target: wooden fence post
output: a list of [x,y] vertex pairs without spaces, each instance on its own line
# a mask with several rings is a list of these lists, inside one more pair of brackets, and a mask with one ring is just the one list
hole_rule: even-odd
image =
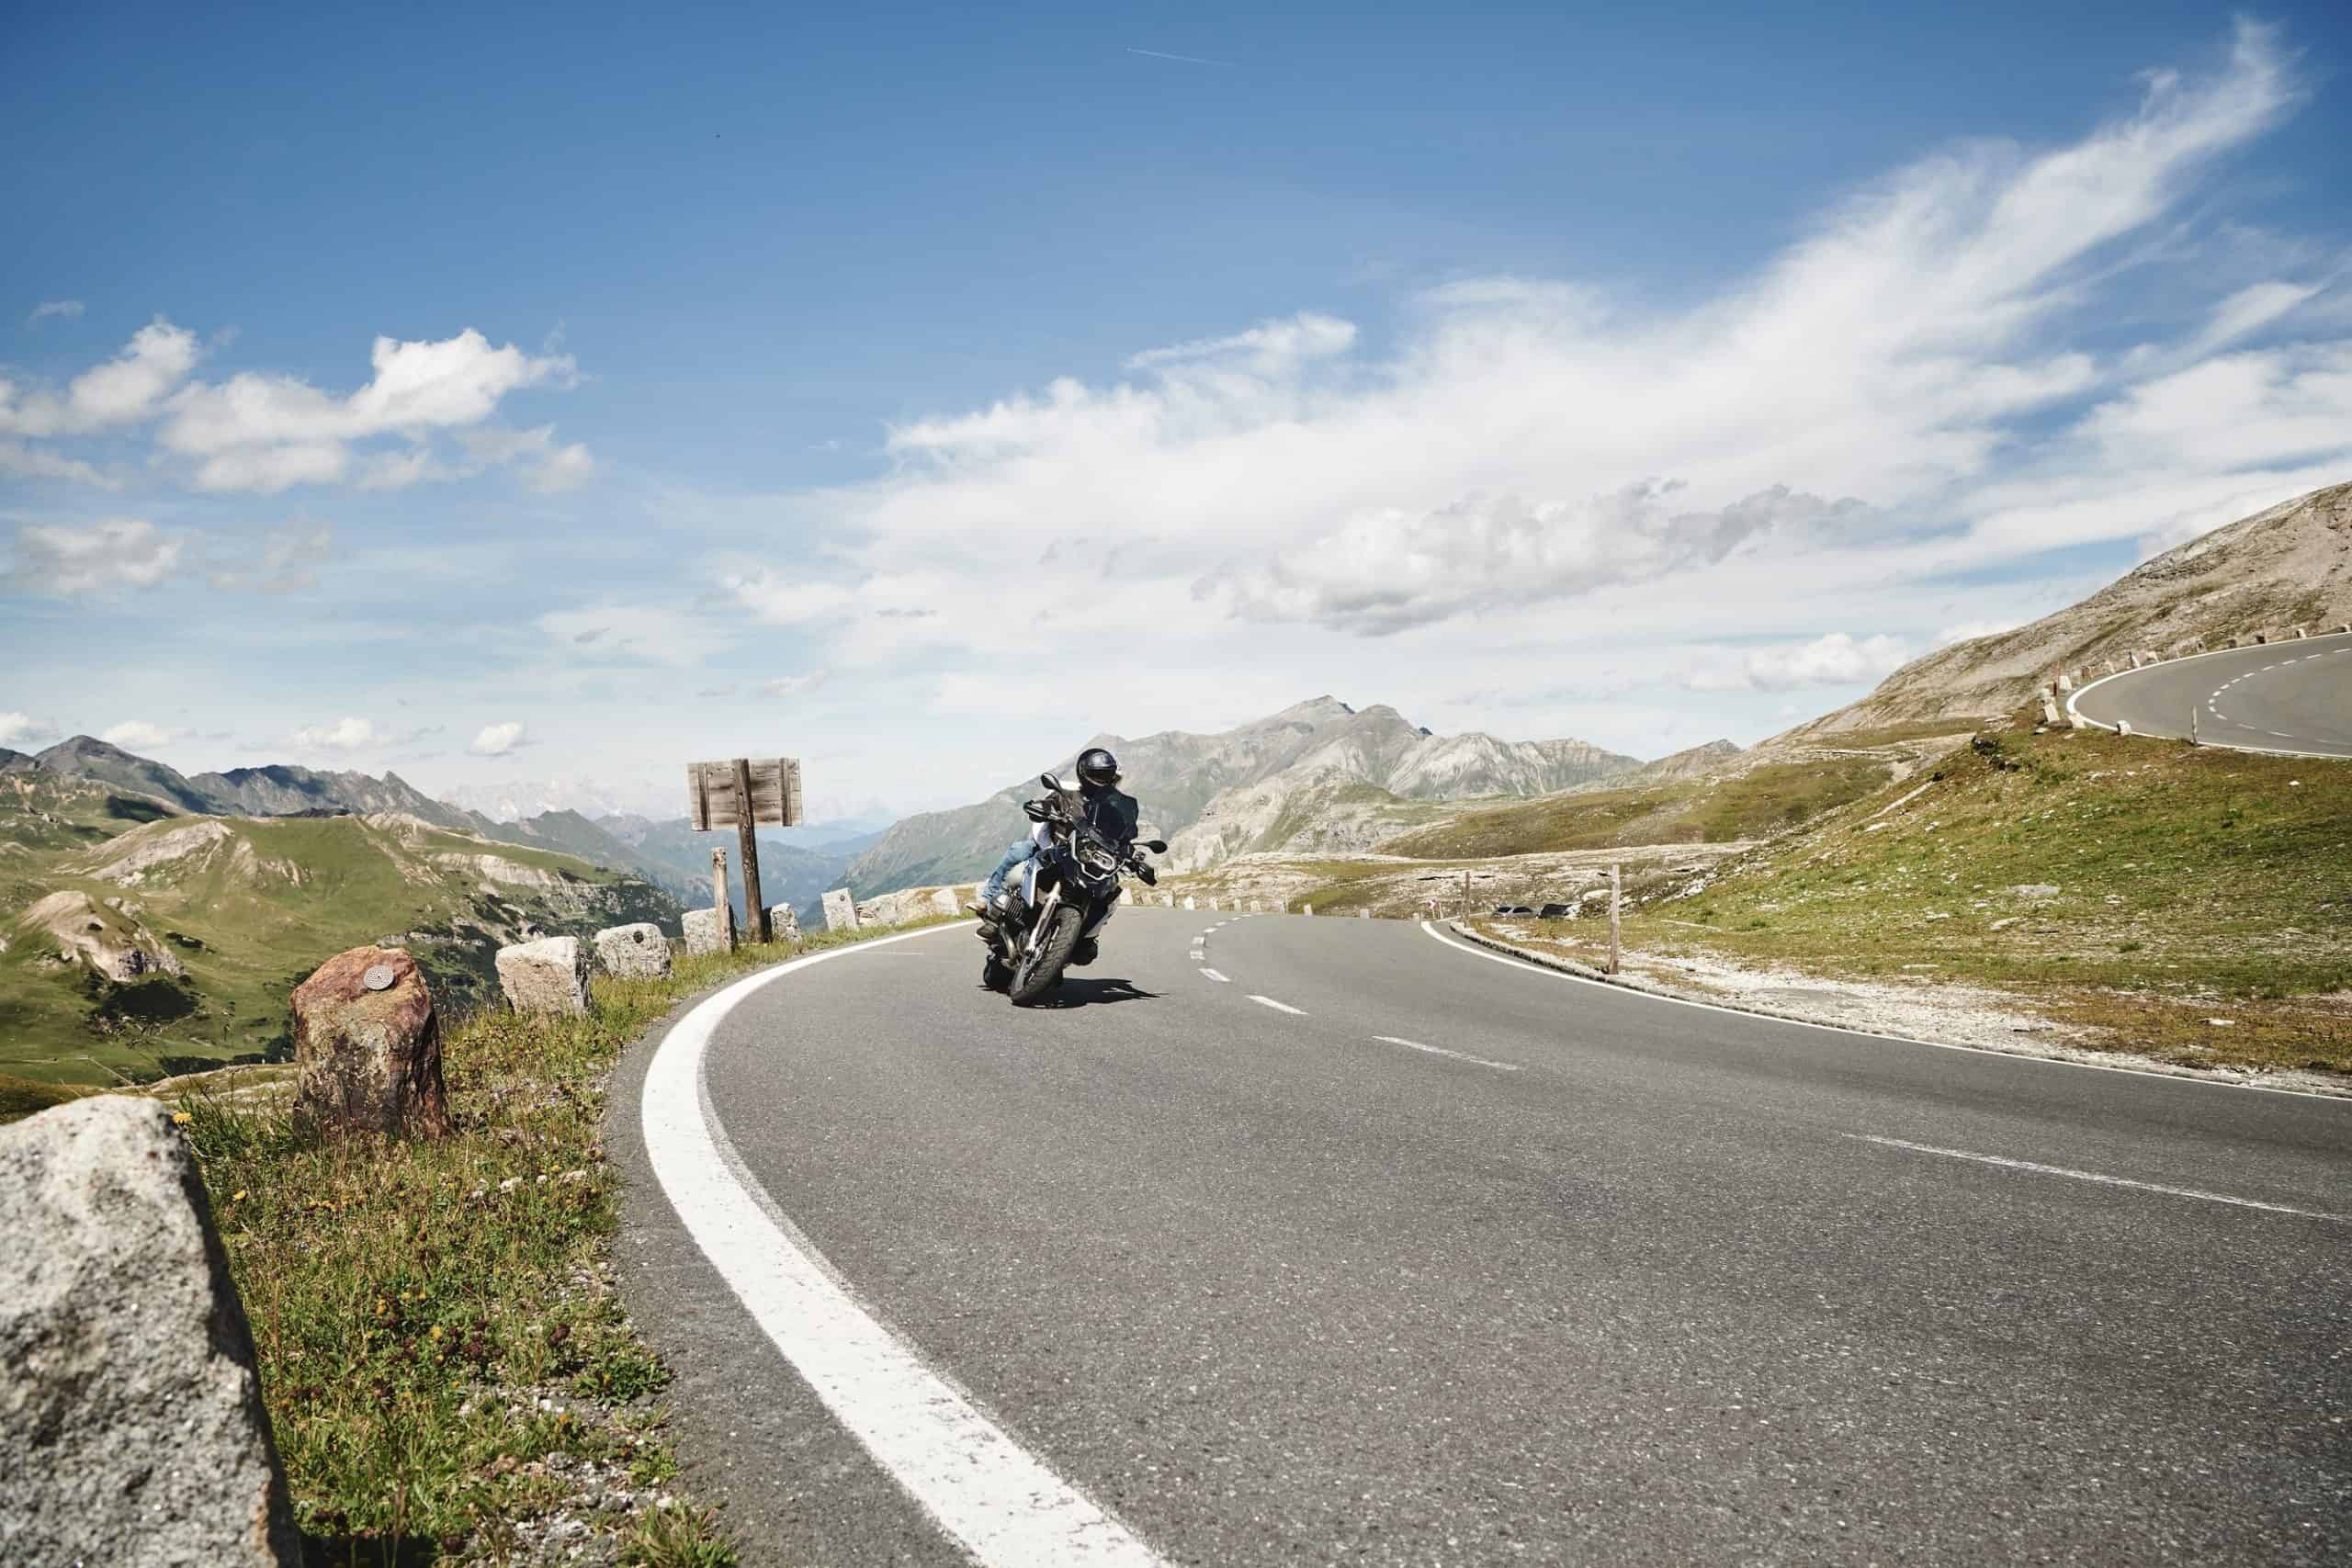
[[750,940],[765,945],[773,939],[761,889],[749,763],[746,759],[736,759],[733,763],[733,778],[741,860],[741,875],[746,899],[745,927]]
[[737,945],[726,866],[726,851],[722,848],[713,848],[712,874],[715,906],[720,941],[724,951],[732,953]]
[[1621,966],[1621,887],[1620,865],[1613,863],[1610,868],[1610,953],[1608,972],[1612,975],[1619,973]]

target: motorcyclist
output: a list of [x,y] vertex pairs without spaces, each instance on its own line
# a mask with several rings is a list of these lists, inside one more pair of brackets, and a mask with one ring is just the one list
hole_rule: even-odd
[[[1139,829],[1139,807],[1134,798],[1115,788],[1122,776],[1114,755],[1105,748],[1091,747],[1080,755],[1075,768],[1080,786],[1082,820],[1124,851],[1133,844]],[[1034,856],[1048,842],[1049,829],[1041,822],[1023,840],[1010,846],[998,866],[982,886],[970,908],[984,920],[994,920],[1006,882],[1019,865]]]

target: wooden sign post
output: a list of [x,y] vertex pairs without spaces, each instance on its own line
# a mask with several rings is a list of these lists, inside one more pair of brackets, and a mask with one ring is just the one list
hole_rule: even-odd
[[[695,831],[708,831],[729,826],[737,827],[746,903],[745,928],[755,941],[764,943],[774,939],[760,886],[755,826],[797,826],[804,820],[799,762],[788,759],[752,760],[688,763],[689,820]],[[722,859],[717,871],[719,908],[727,908]]]

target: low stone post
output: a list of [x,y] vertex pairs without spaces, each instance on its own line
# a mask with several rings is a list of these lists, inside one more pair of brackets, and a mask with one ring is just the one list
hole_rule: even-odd
[[330,1132],[439,1136],[451,1129],[442,1070],[440,1036],[434,999],[414,958],[404,950],[368,946],[347,950],[321,965],[292,992],[289,1001],[297,1077],[295,1110]]
[[494,960],[503,992],[515,1012],[581,1016],[590,1011],[590,967],[588,952],[576,937],[560,936],[501,948]]
[[683,919],[684,942],[687,955],[699,956],[729,952],[728,923],[732,911],[713,908],[685,911]]
[[1610,904],[1610,953],[1608,972],[1612,975],[1621,972],[1621,885],[1620,865],[1611,863],[1609,874]]
[[669,977],[673,968],[669,942],[657,926],[650,922],[639,922],[598,931],[593,941],[597,964],[606,973],[619,978],[657,979]]
[[28,1564],[215,1564],[229,1568],[298,1568],[303,1551],[261,1394],[254,1343],[193,1156],[164,1104],[145,1098],[98,1094],[0,1129],[0,1213],[7,1216],[9,1240],[0,1258],[0,1558]]
[[1196,898],[1192,895],[1186,895],[1183,900],[1182,908],[1188,910],[1195,910],[1197,907]]
[[712,874],[714,898],[714,908],[717,912],[717,930],[720,946],[719,951],[733,952],[737,940],[726,871],[726,853],[723,848],[714,848],[712,852]]
[[859,918],[854,898],[846,888],[828,891],[822,897],[822,907],[829,931],[854,931],[859,929]]
[[1302,915],[1311,917],[1314,913],[1314,906],[1310,903],[1304,903],[1301,908]]

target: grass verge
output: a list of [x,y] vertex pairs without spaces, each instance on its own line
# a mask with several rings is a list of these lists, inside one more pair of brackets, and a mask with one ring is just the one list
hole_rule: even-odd
[[[2022,727],[1994,730],[1833,819],[1774,840],[1703,878],[1646,886],[1624,926],[1627,942],[1655,955],[1702,953],[1751,966],[1779,964],[1818,976],[1923,985],[1947,980],[1993,987],[2063,1022],[2088,1027],[2101,1043],[2183,1065],[2352,1073],[2352,763],[2244,754],[2098,732],[2030,733]],[[1544,935],[1574,957],[1595,958],[1605,934],[1589,919],[1545,923]]]
[[[448,1027],[443,1055],[457,1133],[442,1140],[319,1139],[281,1109],[198,1089],[179,1100],[257,1344],[265,1397],[314,1562],[358,1565],[560,1560],[670,1568],[719,1568],[737,1560],[714,1515],[681,1495],[657,1397],[669,1376],[617,1306],[610,1250],[616,1220],[616,1182],[600,1143],[607,1079],[621,1052],[681,999],[732,975],[794,955],[781,944],[716,957],[682,958],[666,982],[596,981],[594,1014],[571,1020],[486,1010]],[[812,933],[803,952],[885,933]]]

